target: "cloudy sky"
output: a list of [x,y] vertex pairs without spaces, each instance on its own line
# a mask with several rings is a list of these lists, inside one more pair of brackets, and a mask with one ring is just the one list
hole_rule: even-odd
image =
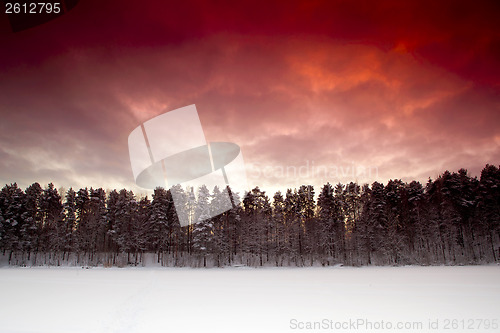
[[485,164],[500,164],[500,34],[498,2],[416,1],[314,1],[252,2],[237,5],[232,1],[209,4],[204,1],[178,1],[173,5],[160,0],[147,2],[82,0],[76,7],[59,18],[29,30],[12,33],[6,16],[0,17],[0,184],[16,182],[23,188],[36,181],[43,185],[52,182],[58,187],[80,187],[127,188],[138,192],[131,171],[127,142],[128,134],[141,123],[166,111],[195,103],[208,141],[233,141],[241,146],[251,187],[257,185],[271,192],[301,185],[357,181],[361,183],[394,179],[428,181],[446,170],[468,169],[472,175],[478,175]]

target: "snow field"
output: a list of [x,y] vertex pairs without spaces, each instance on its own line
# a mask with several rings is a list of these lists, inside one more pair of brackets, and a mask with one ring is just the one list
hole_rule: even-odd
[[[0,268],[0,332],[266,332],[493,332],[500,332],[500,328],[490,325],[486,329],[486,320],[500,324],[500,266],[489,266],[437,267],[387,267],[275,268],[254,269],[248,268],[199,269],[179,268],[94,268],[88,269],[64,267],[16,268]],[[395,329],[398,323],[405,325],[421,324],[408,329]],[[475,325],[473,330],[467,328]]]

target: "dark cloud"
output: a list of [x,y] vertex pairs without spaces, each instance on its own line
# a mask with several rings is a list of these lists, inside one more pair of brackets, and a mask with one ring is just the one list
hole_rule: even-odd
[[[7,183],[53,182],[66,186],[134,187],[128,158],[127,135],[140,123],[165,111],[196,103],[207,139],[214,141],[231,141],[241,145],[247,164],[273,166],[302,166],[307,162],[330,167],[375,166],[379,172],[366,181],[400,178],[425,180],[447,169],[467,168],[476,173],[487,163],[496,163],[500,155],[498,61],[499,41],[496,2],[364,2],[332,1],[240,4],[196,2],[170,3],[159,1],[139,5],[136,1],[89,1],[82,1],[70,12],[39,27],[13,34],[0,20],[0,41],[7,52],[0,52],[0,182]],[[252,184],[277,188],[305,182],[320,183],[328,180],[310,173],[304,178],[291,180],[279,175],[249,179]]]

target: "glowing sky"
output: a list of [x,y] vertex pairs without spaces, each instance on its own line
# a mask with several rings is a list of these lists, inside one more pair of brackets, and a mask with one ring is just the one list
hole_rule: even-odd
[[140,123],[166,111],[195,103],[208,141],[233,141],[241,146],[250,183],[271,191],[307,184],[319,186],[324,183],[386,181],[392,178],[426,180],[448,170],[467,168],[472,175],[478,175],[486,163],[500,164],[500,10],[498,2],[414,1],[371,1],[285,1],[281,3],[255,2],[237,5],[230,1],[211,4],[201,1],[176,2],[175,6],[161,1],[112,1],[82,0],[73,10],[55,20],[29,30],[11,33],[5,15],[0,21],[0,184],[15,182],[24,187],[38,180],[42,185],[52,182],[65,188],[87,186],[140,190],[133,182],[127,147],[127,135]]

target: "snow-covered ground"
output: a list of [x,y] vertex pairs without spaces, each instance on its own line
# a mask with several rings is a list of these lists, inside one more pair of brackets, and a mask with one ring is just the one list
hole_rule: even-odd
[[164,268],[56,268],[52,267],[32,268],[0,268],[0,332],[253,332],[500,332],[500,265],[488,266],[445,267],[281,268],[252,269],[248,268],[200,269]]

